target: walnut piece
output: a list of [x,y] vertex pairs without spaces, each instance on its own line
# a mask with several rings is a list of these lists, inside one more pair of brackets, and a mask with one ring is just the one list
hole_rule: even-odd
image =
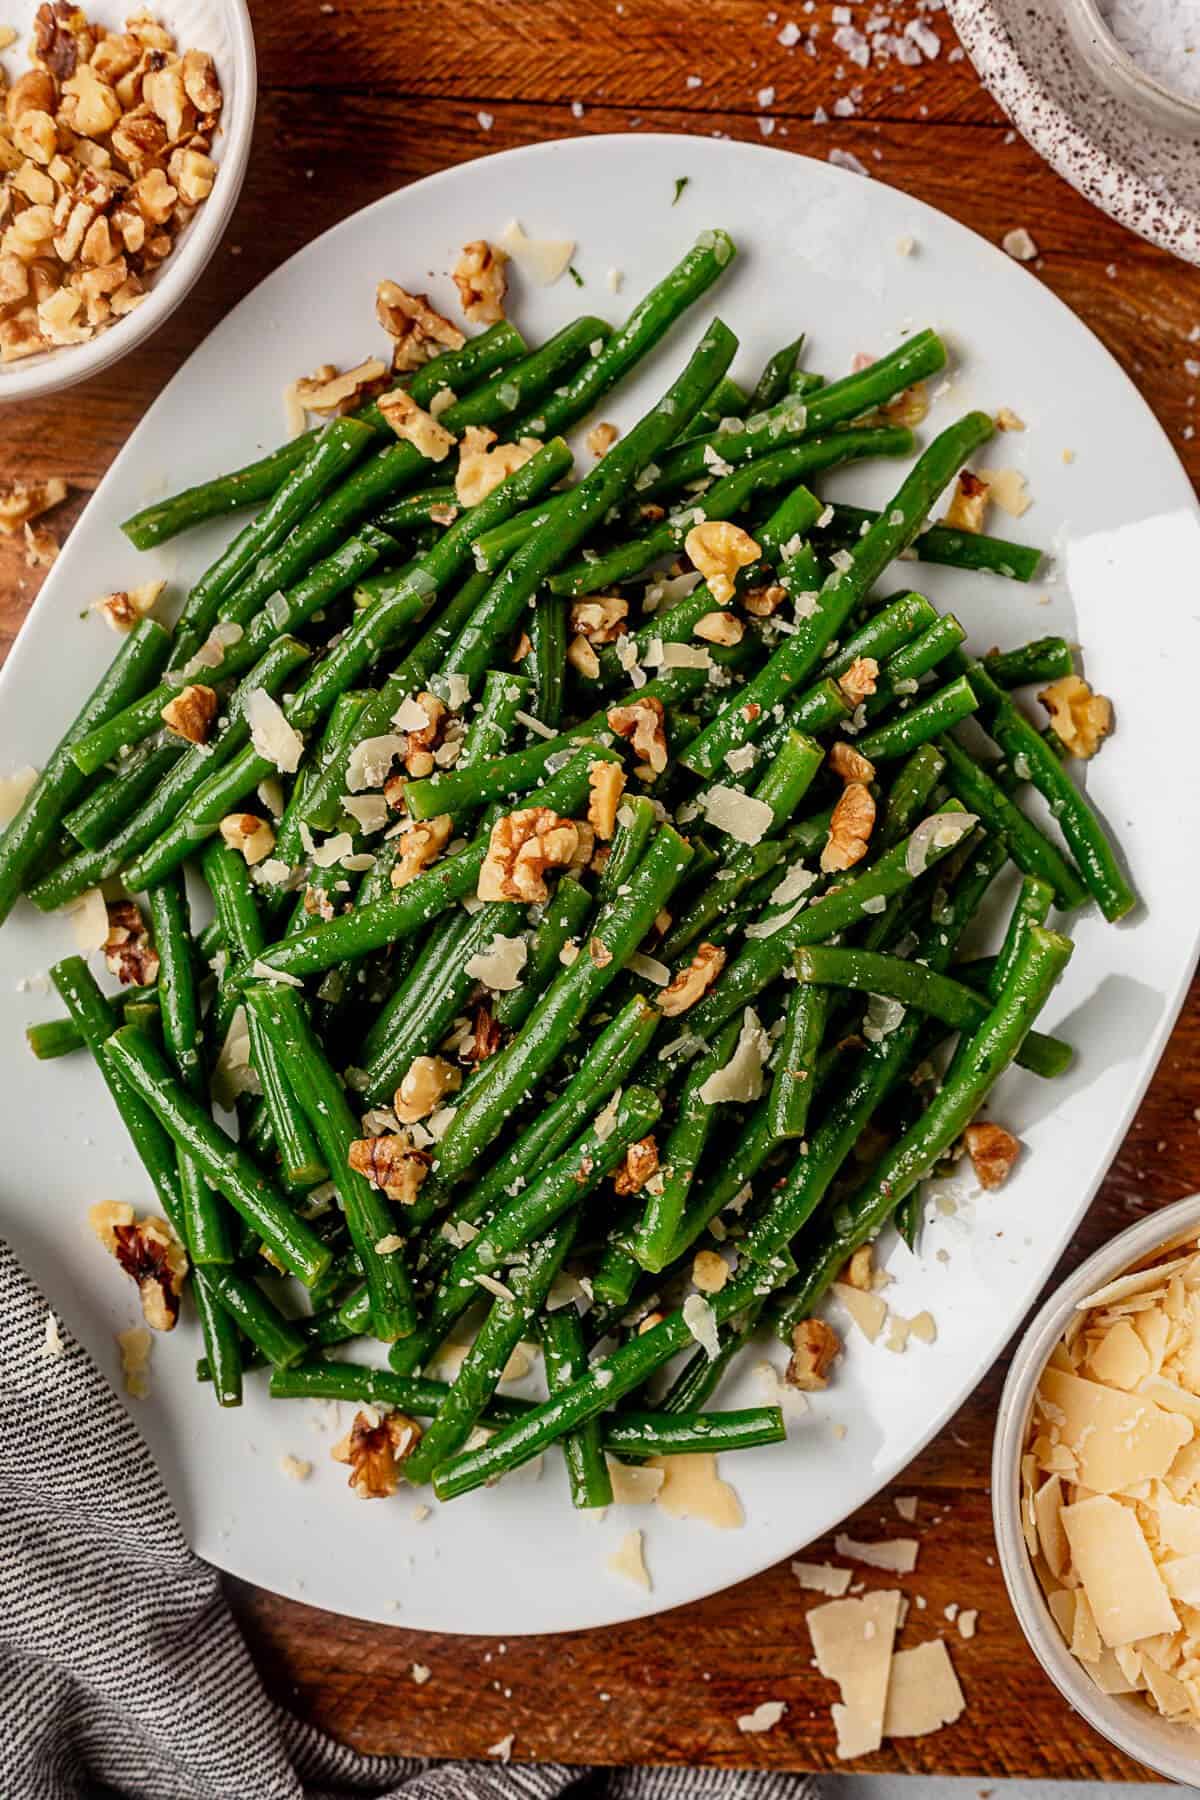
[[573,632],[584,637],[594,646],[613,644],[627,629],[628,602],[620,595],[595,595],[586,599],[573,601],[569,610],[570,627]]
[[652,1134],[630,1145],[623,1161],[614,1173],[613,1181],[614,1191],[621,1196],[631,1196],[642,1191],[648,1180],[660,1169],[656,1139]]
[[503,1039],[502,1026],[495,1020],[488,1001],[482,1001],[475,1008],[469,1037],[461,1044],[457,1052],[458,1060],[467,1065],[477,1065],[496,1053],[501,1046]]
[[393,1200],[406,1204],[414,1203],[430,1166],[431,1159],[428,1153],[416,1146],[407,1132],[357,1139],[349,1145],[348,1166]]
[[434,751],[437,746],[447,718],[447,708],[438,697],[427,691],[421,691],[416,697],[416,704],[425,714],[426,724],[410,728],[407,732],[407,745],[404,757],[405,768],[410,779],[421,779],[432,774],[435,767]]
[[1004,1184],[1020,1154],[1021,1145],[1018,1139],[1004,1128],[991,1122],[978,1121],[965,1128],[963,1140],[977,1177],[985,1190],[996,1190]]
[[218,697],[214,688],[201,684],[193,684],[184,687],[162,708],[160,716],[167,727],[190,743],[197,745],[207,742],[218,708]]
[[589,798],[587,818],[597,837],[603,840],[611,839],[615,829],[617,810],[627,782],[620,764],[597,760],[589,768]]
[[785,1372],[785,1379],[788,1384],[802,1391],[813,1391],[826,1388],[828,1373],[843,1346],[836,1332],[823,1319],[806,1319],[794,1327],[792,1334],[793,1352]]
[[647,698],[639,698],[629,705],[613,708],[607,714],[607,723],[616,735],[630,742],[635,752],[654,774],[661,774],[667,767],[668,751],[665,727],[665,713],[662,701],[653,696]]
[[720,975],[726,960],[726,950],[703,940],[690,961],[655,998],[655,1003],[664,1016],[671,1017],[679,1016],[699,1001]]
[[577,636],[570,641],[565,652],[567,662],[585,679],[594,680],[599,677],[601,670],[600,660],[594,648],[585,637]]
[[716,1251],[700,1250],[695,1255],[692,1267],[692,1283],[703,1294],[713,1294],[719,1292],[725,1287],[730,1275],[730,1265]]
[[68,486],[64,479],[54,477],[41,482],[11,485],[0,490],[0,535],[16,535],[25,526],[67,498]]
[[866,854],[876,815],[875,802],[868,788],[860,781],[848,781],[833,808],[828,836],[820,858],[821,871],[827,873],[849,869],[857,864]]
[[1050,725],[1071,754],[1087,760],[1096,754],[1104,738],[1111,733],[1113,726],[1113,707],[1108,698],[1093,691],[1088,682],[1078,675],[1072,674],[1058,679],[1039,692],[1038,698],[1050,714]]
[[495,433],[488,428],[471,426],[464,433],[460,448],[459,466],[455,481],[456,496],[463,506],[475,506],[542,448],[541,440],[530,437],[523,437],[519,443],[497,444]]
[[722,606],[732,600],[735,590],[734,581],[739,570],[754,563],[760,557],[760,547],[754,539],[740,527],[726,521],[707,521],[691,528],[684,542],[685,553],[704,578],[715,603]]
[[871,1291],[874,1277],[873,1256],[873,1247],[870,1243],[859,1247],[846,1262],[839,1276],[839,1281],[860,1291]]
[[773,616],[788,597],[788,590],[778,583],[773,583],[749,589],[743,594],[741,603],[745,611],[754,617],[767,618]]
[[940,522],[946,527],[979,534],[983,529],[989,503],[989,492],[987,483],[965,467],[959,474],[951,501]]
[[265,860],[275,846],[275,832],[268,821],[253,813],[229,814],[220,821],[219,829],[221,837],[230,848],[241,853],[250,867]]
[[376,292],[376,314],[380,324],[394,341],[392,364],[394,372],[407,372],[417,369],[444,349],[459,350],[465,343],[464,333],[433,308],[427,295],[413,295],[393,281],[385,280],[378,284]]
[[102,948],[107,968],[124,985],[152,985],[158,978],[159,956],[152,943],[149,929],[136,903],[128,899],[107,902],[108,933]]
[[594,426],[588,433],[585,440],[588,450],[597,458],[602,457],[619,438],[619,428],[610,422],[601,422]]
[[454,447],[455,439],[431,414],[420,407],[404,389],[396,388],[379,396],[379,411],[397,437],[409,443],[425,458],[435,463],[443,461]]
[[93,603],[93,610],[100,612],[111,629],[122,633],[130,631],[141,619],[149,615],[166,585],[165,579],[152,579],[134,588],[110,593]]
[[[322,365],[312,376],[298,379],[291,389],[303,410],[322,416],[340,415],[354,408],[387,378],[388,367],[378,358],[371,358],[339,374],[332,364]],[[139,193],[139,201],[145,210],[145,199]]]
[[507,253],[483,240],[477,240],[465,245],[453,273],[453,280],[458,290],[464,315],[470,323],[489,325],[504,319],[504,300],[507,289]]
[[877,661],[869,657],[856,659],[839,679],[838,685],[851,707],[855,708],[876,691],[879,668]]
[[732,647],[740,642],[744,634],[744,624],[735,614],[719,611],[713,611],[702,616],[693,629],[693,636],[723,647]]
[[389,1413],[376,1423],[366,1412],[356,1412],[350,1432],[331,1449],[332,1459],[350,1467],[349,1487],[361,1498],[391,1497],[397,1491],[400,1465],[416,1447],[422,1436],[420,1427],[413,1419],[399,1412]]
[[838,740],[831,746],[827,756],[827,764],[831,771],[845,782],[869,783],[875,779],[875,767],[869,760],[844,740]]
[[51,567],[56,560],[59,553],[59,543],[49,528],[26,523],[23,528],[26,547],[24,559],[27,566],[35,569]]
[[137,1285],[145,1321],[153,1330],[166,1331],[173,1329],[178,1318],[180,1299],[188,1269],[187,1254],[165,1221],[151,1215],[136,1219],[133,1208],[125,1203],[102,1202],[89,1209],[89,1223],[102,1244]]
[[453,820],[450,814],[442,814],[421,822],[408,825],[401,836],[399,854],[390,874],[391,887],[398,889],[407,885],[439,856],[452,834]]
[[401,1124],[414,1124],[434,1111],[445,1094],[455,1091],[461,1086],[461,1072],[441,1057],[423,1055],[415,1057],[394,1093],[393,1110]]
[[512,900],[541,904],[550,897],[544,877],[546,869],[553,867],[567,868],[574,861],[580,845],[580,826],[545,807],[536,807],[505,814],[493,824],[486,856],[478,877],[477,896],[482,901]]

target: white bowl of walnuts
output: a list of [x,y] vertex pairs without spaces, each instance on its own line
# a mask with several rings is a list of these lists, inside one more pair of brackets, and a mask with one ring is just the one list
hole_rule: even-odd
[[230,220],[246,169],[254,119],[256,84],[253,38],[244,0],[117,1],[0,0],[0,402],[38,397],[80,382],[136,349],[167,318],[199,278]]

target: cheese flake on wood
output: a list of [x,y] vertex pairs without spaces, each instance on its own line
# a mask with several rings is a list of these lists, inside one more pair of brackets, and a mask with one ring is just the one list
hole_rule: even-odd
[[870,1543],[853,1540],[848,1535],[839,1533],[835,1538],[836,1553],[872,1567],[894,1573],[910,1573],[916,1568],[919,1546],[917,1539],[901,1538]]
[[1072,1561],[1081,1581],[1102,1640],[1111,1649],[1146,1636],[1179,1628],[1179,1620],[1133,1510],[1101,1492],[1091,1499],[1064,1507],[1060,1515],[1070,1548]]
[[834,1600],[807,1613],[807,1623],[820,1674],[838,1684],[842,1700],[831,1708],[837,1735],[837,1755],[842,1761],[878,1750],[882,1740],[893,1647],[901,1597],[897,1590],[878,1591],[856,1598]]
[[923,1736],[957,1720],[965,1710],[965,1701],[944,1640],[938,1638],[894,1654],[892,1658],[883,1728],[884,1736],[891,1738]]
[[829,1564],[817,1564],[796,1560],[791,1563],[791,1570],[802,1588],[836,1598],[846,1595],[852,1579],[852,1571]]

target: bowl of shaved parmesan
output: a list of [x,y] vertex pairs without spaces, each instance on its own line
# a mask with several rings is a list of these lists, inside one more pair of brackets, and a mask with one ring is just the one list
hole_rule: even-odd
[[1161,1210],[1120,1235],[1091,1258],[1044,1304],[1018,1347],[1002,1396],[993,1454],[993,1511],[1001,1566],[1018,1619],[1042,1667],[1075,1710],[1116,1746],[1166,1777],[1191,1784],[1200,1768],[1200,1194]]

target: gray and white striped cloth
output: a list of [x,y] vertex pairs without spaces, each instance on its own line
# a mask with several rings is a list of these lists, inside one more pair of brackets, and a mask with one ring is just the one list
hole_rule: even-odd
[[63,1321],[61,1358],[43,1355],[48,1306],[0,1241],[0,1797],[4,1800],[343,1800],[369,1795],[416,1800],[552,1800],[572,1792],[580,1800],[809,1800],[812,1785],[800,1778],[754,1772],[437,1764],[421,1760],[360,1757],[293,1718],[268,1701],[215,1575],[188,1547],[149,1452],[121,1403]]

